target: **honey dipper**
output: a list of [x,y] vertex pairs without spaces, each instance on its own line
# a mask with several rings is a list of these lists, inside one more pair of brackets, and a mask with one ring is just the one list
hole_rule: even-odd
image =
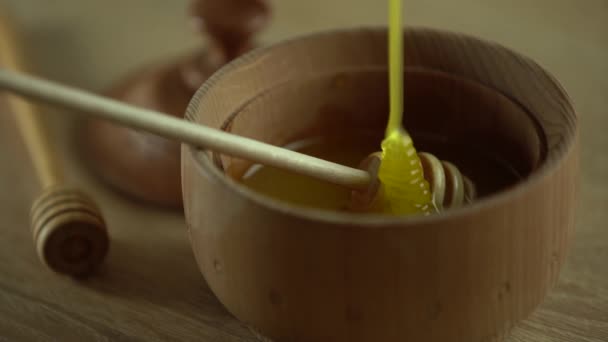
[[[432,201],[438,212],[448,208],[459,207],[467,203],[471,203],[476,196],[476,190],[472,181],[461,173],[455,165],[447,161],[442,161],[430,153],[422,152],[418,154],[424,174],[424,177],[429,184]],[[367,170],[370,174],[373,180],[365,191],[353,191],[351,198],[351,209],[355,211],[367,211],[374,210],[381,211],[382,204],[378,203],[381,197],[381,183],[377,176],[379,171],[382,158],[381,152],[375,152],[361,162],[360,168]]]
[[[109,241],[103,218],[98,208],[90,198],[78,190],[65,186],[63,176],[39,115],[34,108],[18,97],[11,96],[7,98],[10,107],[14,113],[17,124],[34,166],[43,193],[34,201],[30,213],[31,226],[35,247],[40,260],[51,269],[59,273],[76,276],[83,276],[92,273],[103,260],[108,249]],[[24,66],[20,63],[15,36],[8,27],[2,26],[0,30],[0,59],[2,65],[14,70],[23,70]]]
[[287,170],[360,191],[366,192],[373,183],[374,179],[368,171],[349,167],[300,153],[276,146],[193,123],[157,112],[132,106],[77,89],[5,70],[0,70],[0,89],[10,90],[23,96],[59,106],[75,109],[80,113],[85,113],[131,127],[141,129],[171,139],[199,147],[207,148],[214,151],[249,160],[261,164]]

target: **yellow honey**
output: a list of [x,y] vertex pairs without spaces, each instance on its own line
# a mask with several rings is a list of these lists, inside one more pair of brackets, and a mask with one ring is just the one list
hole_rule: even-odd
[[[289,203],[300,206],[336,211],[344,211],[349,209],[351,192],[348,188],[328,183],[295,173],[261,165],[254,165],[240,178],[240,182],[245,186],[261,194]],[[482,198],[495,192],[503,190],[517,182],[520,178],[518,172],[507,163],[494,155],[473,147],[422,136],[415,136],[418,151],[427,151],[442,159],[449,160],[459,167],[462,173],[468,176],[476,185],[478,198]],[[371,132],[352,132],[348,135],[328,138],[316,137],[294,142],[284,147],[317,157],[353,167],[357,167],[362,160],[370,154],[377,151],[380,144],[381,137]]]

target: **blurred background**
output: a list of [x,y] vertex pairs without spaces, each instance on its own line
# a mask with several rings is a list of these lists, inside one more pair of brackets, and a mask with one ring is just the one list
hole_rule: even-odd
[[[38,71],[50,77],[89,88],[102,88],[126,72],[144,63],[171,57],[199,46],[204,42],[193,29],[187,15],[188,0],[113,0],[97,1],[63,0],[46,1],[36,0],[0,0],[0,5],[13,13],[24,27],[27,35],[27,47]],[[513,0],[509,1],[487,0],[406,0],[404,4],[406,25],[428,26],[464,32],[500,42],[534,58],[551,71],[564,83],[575,99],[591,99],[587,91],[580,91],[582,84],[594,84],[596,89],[606,85],[608,70],[608,2],[604,0]],[[370,0],[271,0],[274,12],[270,26],[259,35],[266,44],[292,36],[335,27],[370,25],[386,25],[386,1]],[[589,101],[577,101],[582,106],[600,105]],[[589,112],[588,108],[579,107],[580,112]]]

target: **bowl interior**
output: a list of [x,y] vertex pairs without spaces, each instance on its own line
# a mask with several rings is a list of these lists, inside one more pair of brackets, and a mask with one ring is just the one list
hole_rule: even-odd
[[[441,72],[420,68],[410,68],[406,70],[404,96],[404,126],[413,137],[417,150],[433,153],[441,159],[450,161],[457,165],[463,173],[480,185],[482,197],[506,189],[530,175],[543,161],[546,155],[546,141],[536,121],[524,108],[498,92],[475,82]],[[283,83],[255,97],[223,122],[223,129],[233,133],[280,146],[311,137],[328,137],[344,135],[354,132],[364,132],[365,138],[375,141],[379,149],[387,120],[388,110],[387,70],[381,66],[354,70],[323,73]],[[215,154],[214,159],[216,165],[234,179],[240,179],[252,165],[250,161]],[[498,177],[490,164],[497,165],[515,177]]]

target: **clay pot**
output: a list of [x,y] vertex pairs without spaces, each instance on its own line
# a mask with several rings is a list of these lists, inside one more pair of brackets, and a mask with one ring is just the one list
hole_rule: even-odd
[[[182,116],[191,97],[204,81],[220,67],[234,58],[255,47],[252,36],[269,23],[271,10],[268,0],[192,0],[189,10],[190,16],[197,25],[197,30],[205,36],[207,41],[206,48],[191,55],[174,59],[158,65],[150,65],[137,70],[109,90],[105,95],[139,107],[150,109],[178,117]],[[148,203],[171,208],[182,208],[180,169],[180,147],[179,143],[151,134],[108,122],[94,119],[83,122],[78,135],[81,153],[91,172],[113,188],[135,199]]]
[[[182,146],[183,193],[190,238],[198,265],[213,292],[233,315],[274,341],[376,341],[475,342],[502,341],[515,324],[528,316],[543,300],[560,273],[574,228],[578,170],[578,140],[577,117],[564,91],[550,75],[531,60],[495,44],[459,34],[416,28],[405,32],[405,127],[414,134],[438,137],[448,142],[483,149],[506,161],[523,179],[466,207],[426,217],[392,217],[321,211],[282,203],[244,188],[236,180],[251,164],[245,161]],[[203,85],[189,105],[187,120],[279,145],[313,134],[337,134],[346,129],[367,128],[383,132],[388,112],[387,77],[387,32],[382,29],[359,29],[323,33],[296,39],[250,53],[224,68]]]

